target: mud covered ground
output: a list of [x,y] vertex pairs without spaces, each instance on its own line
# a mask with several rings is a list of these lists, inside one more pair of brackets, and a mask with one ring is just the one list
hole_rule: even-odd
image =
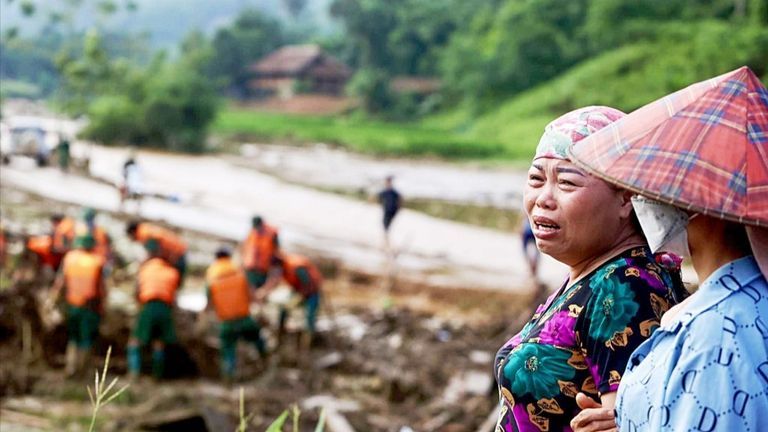
[[[175,313],[179,345],[169,348],[168,379],[158,382],[142,377],[98,415],[97,427],[101,431],[157,430],[202,431],[235,430],[239,416],[239,393],[243,389],[245,414],[251,414],[247,430],[262,431],[285,410],[296,404],[301,411],[300,430],[313,430],[322,408],[337,422],[327,424],[326,431],[469,431],[492,430],[486,421],[497,401],[490,369],[496,349],[512,335],[528,312],[529,295],[487,290],[437,288],[411,283],[386,283],[375,276],[347,270],[341,264],[316,258],[326,275],[317,342],[308,353],[295,349],[302,320],[299,312],[293,315],[292,332],[268,363],[260,359],[250,346],[240,345],[239,381],[227,386],[218,381],[218,341],[215,321],[201,326],[195,312],[178,308]],[[65,381],[62,368],[65,339],[64,326],[39,306],[50,281],[31,271],[17,282],[11,281],[10,272],[14,256],[3,269],[0,297],[0,427],[1,431],[87,431],[91,410],[86,385],[93,382],[93,377]],[[111,375],[120,377],[120,385],[127,382],[125,375],[125,347],[136,309],[130,296],[136,259],[128,252],[114,273],[108,310],[103,320],[94,365],[101,365],[108,346],[112,346]],[[18,240],[23,233],[45,230],[44,216],[53,208],[71,212],[75,209],[3,188],[3,220]],[[202,234],[186,233],[194,256],[209,257],[219,240]],[[257,312],[269,327],[265,331],[271,347],[276,348],[272,331],[277,309],[273,306]],[[203,266],[196,265],[185,285],[185,292],[199,293]],[[121,217],[100,215],[102,221],[119,225]],[[20,251],[17,243],[11,245],[12,254]]]

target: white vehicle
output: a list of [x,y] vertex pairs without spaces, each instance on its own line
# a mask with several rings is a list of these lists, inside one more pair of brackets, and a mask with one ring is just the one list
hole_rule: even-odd
[[2,125],[2,130],[0,134],[0,152],[2,155],[2,162],[5,164],[9,163],[12,156],[26,156],[34,159],[39,167],[48,165],[52,151],[56,144],[56,137],[49,133],[39,119],[32,117],[27,117],[17,116],[8,119],[8,122]]

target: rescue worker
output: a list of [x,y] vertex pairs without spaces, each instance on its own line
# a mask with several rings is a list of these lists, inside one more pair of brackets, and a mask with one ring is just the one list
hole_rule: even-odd
[[150,237],[145,244],[148,255],[148,259],[143,262],[139,269],[136,293],[137,300],[140,305],[140,311],[130,338],[127,349],[129,375],[133,379],[137,378],[141,370],[141,349],[152,343],[152,374],[157,380],[163,376],[165,364],[165,345],[176,342],[176,335],[173,322],[172,311],[180,281],[179,271],[161,256],[162,249],[158,240]]
[[75,226],[75,235],[82,235],[87,233],[93,236],[95,243],[94,252],[102,256],[107,264],[111,267],[112,259],[112,252],[111,239],[105,230],[100,226],[95,223],[96,211],[92,208],[84,208],[82,215],[82,220],[78,221]]
[[39,272],[47,272],[56,273],[60,266],[63,257],[61,255],[53,253],[53,241],[51,235],[39,235],[37,236],[32,236],[27,239],[25,246],[28,251],[33,253],[37,260],[36,270]]
[[66,217],[58,213],[51,216],[52,232],[52,252],[62,257],[72,248],[72,244],[75,236],[75,220],[70,217]]
[[265,343],[260,334],[261,330],[259,325],[250,315],[250,309],[251,297],[248,282],[244,271],[232,261],[230,251],[222,247],[215,253],[215,260],[206,272],[206,289],[208,300],[206,310],[214,310],[220,322],[220,346],[221,374],[223,379],[229,383],[233,380],[236,368],[236,351],[238,339],[242,339],[253,344],[263,359],[268,355]]
[[146,222],[132,221],[127,224],[126,231],[130,238],[145,245],[149,239],[155,239],[159,247],[159,257],[163,258],[178,270],[180,278],[180,287],[186,272],[186,259],[187,245],[181,237],[172,231],[161,226]]
[[261,216],[256,215],[252,219],[252,228],[241,247],[241,256],[250,287],[255,290],[259,288],[265,284],[270,266],[273,258],[278,251],[279,247],[278,233],[277,229],[265,223]]
[[[322,275],[314,264],[306,257],[296,254],[277,254],[273,260],[273,270],[270,275],[270,279],[265,285],[263,289],[258,291],[256,295],[256,300],[262,303],[278,285],[282,278],[301,299],[300,305],[305,307],[306,330],[301,341],[303,348],[310,348],[316,329],[316,320],[321,298]],[[280,312],[278,334],[278,345],[281,342],[289,312],[286,307],[282,306]]]
[[104,259],[93,251],[94,245],[94,238],[88,234],[76,237],[73,245],[74,249],[65,255],[61,269],[54,283],[52,290],[52,302],[55,304],[63,288],[65,293],[66,309],[66,324],[68,341],[66,351],[66,365],[65,370],[68,377],[89,370],[91,353],[98,331],[100,320],[103,313],[106,296],[106,291],[104,281]]
[[50,217],[51,229],[49,234],[30,236],[25,241],[25,251],[15,276],[16,280],[29,277],[28,272],[32,272],[34,277],[51,277],[58,272],[63,258],[66,253],[71,248],[74,237],[74,219],[66,218],[59,214],[54,214]]

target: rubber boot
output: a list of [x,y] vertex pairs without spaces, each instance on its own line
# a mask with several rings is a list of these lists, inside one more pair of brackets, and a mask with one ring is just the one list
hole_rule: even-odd
[[130,381],[135,381],[139,376],[141,369],[141,351],[139,346],[130,346],[130,344],[127,348],[127,358],[129,377]]
[[65,358],[65,375],[69,378],[74,377],[77,372],[78,366],[78,348],[74,342],[69,342],[66,347]]
[[235,350],[222,350],[221,355],[221,378],[227,385],[231,384],[234,380],[236,368],[236,354]]
[[163,377],[164,371],[165,357],[164,348],[154,348],[152,354],[152,374],[154,378],[158,380]]
[[78,364],[77,368],[78,370],[78,374],[86,374],[90,372],[92,368],[92,351],[90,348],[86,349],[78,349]]
[[278,328],[277,336],[276,338],[277,348],[281,347],[285,336],[285,327],[287,320],[288,316],[288,312],[285,308],[281,308],[280,310]]
[[254,346],[262,359],[266,359],[269,355],[268,349],[267,348],[266,343],[259,333],[257,338],[253,342]]

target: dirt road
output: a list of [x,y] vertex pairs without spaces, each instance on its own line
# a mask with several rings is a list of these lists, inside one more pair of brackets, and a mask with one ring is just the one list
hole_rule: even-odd
[[297,184],[341,190],[374,192],[381,188],[383,180],[387,175],[394,175],[397,188],[407,197],[495,207],[517,211],[521,210],[523,189],[526,177],[524,170],[520,169],[479,167],[474,165],[425,160],[385,159],[357,154],[320,144],[299,147],[269,144],[243,144],[240,148],[241,157],[232,161]]

